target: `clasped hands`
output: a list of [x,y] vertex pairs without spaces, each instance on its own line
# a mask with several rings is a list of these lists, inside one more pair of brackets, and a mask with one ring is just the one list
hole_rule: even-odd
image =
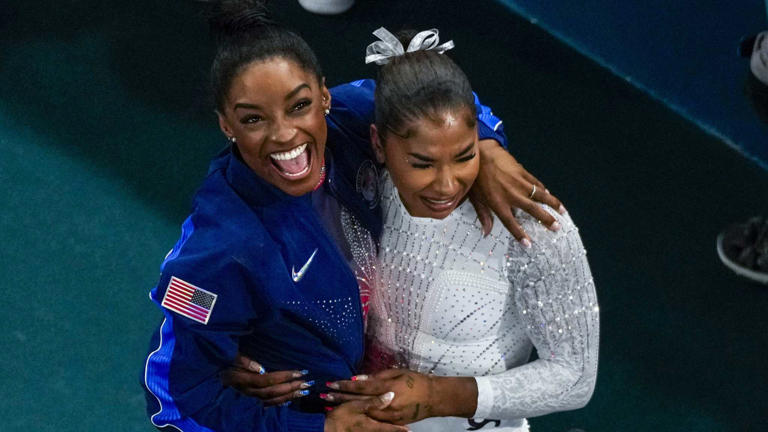
[[[325,383],[331,391],[319,396],[333,406],[328,411],[325,428],[326,432],[354,430],[366,430],[386,432],[401,432],[409,430],[403,425],[436,416],[471,416],[476,408],[477,389],[473,378],[453,378],[422,374],[404,369],[389,369],[370,375],[359,375],[347,380]],[[238,355],[234,366],[222,374],[223,382],[244,394],[260,398],[265,405],[278,405],[306,395],[305,389],[315,384],[301,379],[305,371],[287,371],[267,372],[256,362],[242,355]]]

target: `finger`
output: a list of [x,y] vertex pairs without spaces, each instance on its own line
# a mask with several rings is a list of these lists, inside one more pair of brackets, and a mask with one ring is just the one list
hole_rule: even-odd
[[293,392],[277,397],[269,399],[263,399],[262,402],[265,406],[283,405],[287,405],[293,400],[306,396],[310,393],[306,390],[300,390]]
[[341,380],[343,381],[330,382],[326,383],[326,386],[332,389],[342,392],[373,396],[380,395],[387,391],[383,386],[383,382],[376,380]]
[[474,207],[477,214],[478,219],[481,224],[481,229],[485,237],[491,232],[493,225],[493,217],[492,219],[490,208],[484,204],[472,194],[470,197],[470,201]]
[[534,197],[534,200],[545,204],[559,212],[561,214],[565,214],[566,211],[561,201],[548,190],[541,182],[528,172],[526,172],[522,175],[530,182],[537,185],[537,192]]
[[351,401],[368,400],[375,396],[358,395],[356,394],[331,392],[332,393],[323,393],[319,394],[320,398],[328,402],[338,403],[342,403]]
[[278,396],[302,388],[307,388],[314,384],[314,381],[307,382],[300,380],[293,380],[296,375],[301,375],[290,371],[285,371],[269,373],[262,375],[247,370],[231,368],[225,371],[220,375],[223,383],[236,389],[250,396],[255,396],[264,399]]
[[[304,382],[300,381],[295,381],[290,383],[286,383],[259,389],[253,389],[251,396],[255,396],[263,400],[281,397],[285,395],[294,395],[294,397],[299,397],[304,396],[309,393],[308,389],[314,385],[314,381],[308,381]],[[301,395],[300,392],[304,392]]]
[[506,206],[501,206],[493,210],[506,228],[520,244],[526,248],[530,248],[531,244],[530,238],[522,227],[518,222],[511,209]]
[[537,200],[542,203],[557,211],[561,215],[566,213],[566,209],[558,198],[553,195],[549,193],[543,193],[537,197]]
[[256,372],[263,375],[266,371],[261,364],[242,354],[238,352],[234,364],[240,368],[250,370]]
[[560,225],[556,218],[535,202],[531,201],[521,208],[524,211],[532,216],[542,224],[552,231],[557,231],[560,229]]
[[384,409],[390,405],[394,399],[395,393],[390,391],[382,394],[381,395],[366,402],[367,404],[366,412],[371,409],[377,409],[381,410]]
[[537,190],[542,191],[546,191],[547,189],[544,184],[540,181],[534,176],[526,170],[522,170],[522,177],[533,185],[537,185]]
[[248,370],[236,368],[231,368],[222,374],[223,378],[227,380],[229,385],[239,385],[243,387],[263,388],[273,386],[284,383],[293,381],[303,376],[305,371],[280,371],[261,374]]

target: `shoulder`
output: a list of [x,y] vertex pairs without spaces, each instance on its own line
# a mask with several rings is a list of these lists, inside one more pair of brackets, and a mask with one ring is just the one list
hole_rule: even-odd
[[242,200],[228,184],[223,171],[217,170],[210,173],[195,196],[192,213],[182,229],[182,238],[177,246],[173,259],[167,262],[164,267],[170,266],[179,270],[187,268],[200,269],[212,275],[227,273],[228,279],[234,276],[233,270],[239,268],[249,268],[257,261],[256,257],[273,247],[271,239],[258,214]]
[[333,98],[339,98],[341,102],[350,99],[357,99],[367,97],[373,98],[376,86],[375,81],[371,79],[362,79],[332,87],[330,91]]
[[337,86],[330,89],[331,95],[331,108],[330,119],[336,123],[342,125],[347,128],[359,126],[358,134],[367,138],[369,125],[374,122],[374,102],[375,82],[370,79],[365,79]]
[[509,243],[508,267],[522,269],[529,271],[550,272],[564,270],[572,266],[581,266],[586,251],[583,246],[578,229],[568,213],[562,215],[547,206],[541,205],[545,210],[553,216],[560,225],[560,230],[552,231],[528,214],[521,211],[516,215],[519,223],[529,236],[532,244],[530,248],[523,248],[511,235]]

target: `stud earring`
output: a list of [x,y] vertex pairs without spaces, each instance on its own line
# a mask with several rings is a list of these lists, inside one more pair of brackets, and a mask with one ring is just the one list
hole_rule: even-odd
[[236,142],[236,137],[232,136],[231,136],[226,139],[228,139],[230,143],[235,144]]
[[[330,106],[328,106],[324,111],[325,116],[328,116],[330,113]],[[327,101],[327,98],[325,97],[324,98],[323,96],[322,101],[324,105]]]

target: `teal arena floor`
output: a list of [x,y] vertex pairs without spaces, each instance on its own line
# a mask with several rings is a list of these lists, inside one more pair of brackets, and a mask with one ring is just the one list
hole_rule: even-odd
[[[51,1],[9,0],[0,9],[0,287],[3,291],[0,321],[0,431],[151,431],[139,383],[150,333],[161,317],[146,296],[158,277],[160,261],[175,241],[194,191],[205,174],[208,159],[226,144],[218,131],[207,91],[207,69],[213,52],[203,15],[204,5],[190,1]],[[505,122],[515,155],[564,202],[581,229],[600,297],[602,325],[599,379],[594,396],[587,408],[531,419],[532,431],[768,431],[768,367],[768,288],[739,279],[717,261],[714,238],[725,225],[768,212],[768,173],[660,104],[567,47],[495,1],[456,2],[425,0],[419,2],[362,0],[346,15],[325,18],[305,13],[294,0],[272,1],[277,19],[296,28],[318,52],[330,85],[376,74],[374,68],[363,64],[363,51],[376,27],[438,28],[457,44],[451,55],[464,68],[481,97]]]

